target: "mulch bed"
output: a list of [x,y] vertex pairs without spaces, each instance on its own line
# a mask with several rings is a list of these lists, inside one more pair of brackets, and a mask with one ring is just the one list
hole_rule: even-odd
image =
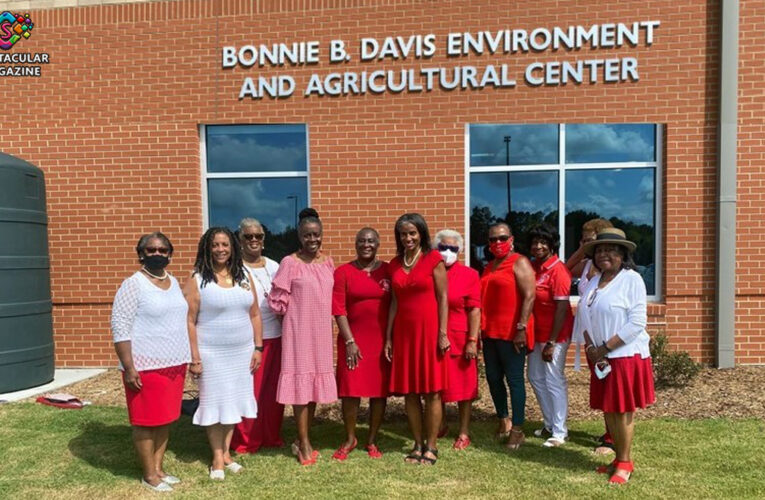
[[[663,417],[671,417],[691,419],[712,418],[765,418],[765,366],[749,366],[726,370],[704,368],[691,384],[683,388],[658,389],[656,405],[640,412],[640,419]],[[125,406],[124,392],[119,370],[110,370],[98,376],[69,386],[61,390],[100,406]],[[585,371],[576,372],[569,368],[567,372],[569,384],[570,420],[599,418],[601,414],[588,408],[589,373]],[[480,420],[494,418],[493,406],[484,379],[482,379],[479,399],[474,404],[474,418]],[[541,420],[541,414],[532,390],[527,383],[527,419],[535,421]],[[341,415],[338,404],[318,406],[317,416],[340,421]],[[387,418],[404,418],[403,398],[390,398]],[[187,390],[195,391],[195,383],[187,379]],[[450,418],[455,418],[456,408],[449,407]]]

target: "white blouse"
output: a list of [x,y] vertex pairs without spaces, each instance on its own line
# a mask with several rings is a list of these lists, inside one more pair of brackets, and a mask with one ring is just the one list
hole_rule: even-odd
[[[112,309],[111,322],[114,343],[130,341],[134,365],[137,371],[164,368],[189,363],[191,359],[187,325],[188,305],[177,281],[173,276],[169,277],[171,285],[169,289],[163,290],[155,285],[139,271],[124,280],[115,297]],[[120,362],[120,369],[125,370]]]
[[597,288],[602,275],[598,273],[592,278],[579,302],[578,312],[581,316],[583,330],[587,332],[594,345],[599,346],[614,335],[618,335],[625,345],[607,353],[609,358],[631,357],[639,353],[642,359],[650,357],[649,342],[650,338],[646,330],[647,318],[647,301],[645,284],[641,276],[635,270],[621,270],[613,280],[601,289]]
[[281,319],[272,310],[269,305],[266,297],[271,291],[273,278],[279,268],[279,264],[271,259],[264,257],[265,261],[264,267],[257,268],[246,266],[252,275],[253,281],[257,292],[258,304],[260,308],[263,339],[271,339],[281,337]]

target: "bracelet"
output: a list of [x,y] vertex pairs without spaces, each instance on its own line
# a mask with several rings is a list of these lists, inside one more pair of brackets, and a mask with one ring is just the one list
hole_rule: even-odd
[[546,346],[553,346],[553,347],[555,346],[555,342],[551,341],[547,341],[545,345]]
[[477,341],[477,337],[472,337],[468,336],[467,339],[468,342],[473,342]]
[[347,346],[351,344],[355,344],[355,340],[356,339],[352,338],[345,341],[345,345]]
[[585,352],[589,352],[590,349],[597,349],[593,346],[595,345],[590,344],[585,348]]
[[256,352],[257,351],[262,353],[264,351],[264,347],[263,345],[257,346],[257,344],[254,348]]
[[190,362],[190,365],[200,365],[201,363],[201,361],[194,361]]

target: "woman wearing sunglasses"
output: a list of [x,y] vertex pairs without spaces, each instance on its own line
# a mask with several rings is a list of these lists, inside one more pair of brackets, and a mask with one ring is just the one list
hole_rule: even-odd
[[186,319],[188,306],[176,279],[165,270],[173,254],[173,246],[167,237],[158,231],[141,237],[136,248],[141,268],[122,283],[115,297],[112,310],[111,323],[115,347],[123,374],[129,419],[133,429],[133,440],[143,471],[142,485],[155,491],[173,491],[172,485],[181,481],[177,478],[164,472],[163,459],[169,436],[169,424],[179,418],[187,365],[191,361]]
[[[524,430],[526,395],[524,377],[526,354],[534,345],[534,330],[532,313],[535,295],[535,273],[528,259],[513,251],[513,237],[508,224],[501,222],[489,227],[489,249],[494,258],[486,267],[481,278],[481,324],[486,377],[499,422],[496,438],[501,439],[508,438],[507,449],[517,450],[525,440]],[[509,386],[512,411],[512,419],[508,416],[506,380]]]
[[370,415],[369,431],[364,448],[370,458],[381,458],[382,454],[376,444],[377,437],[384,415],[388,392],[390,365],[383,352],[390,304],[390,281],[387,263],[376,258],[380,242],[379,234],[375,229],[366,227],[356,234],[355,243],[356,259],[337,268],[334,274],[332,310],[338,326],[336,375],[339,395],[342,401],[342,411],[346,434],[346,439],[333,455],[334,459],[342,461],[347,459],[350,452],[357,447],[356,428],[357,416],[361,398],[369,398]]
[[280,267],[278,263],[264,256],[263,251],[265,247],[265,232],[261,223],[255,218],[245,218],[240,222],[238,233],[243,263],[252,276],[261,314],[263,343],[260,369],[253,374],[254,393],[258,406],[258,415],[256,419],[245,418],[236,426],[230,448],[238,453],[256,453],[260,447],[283,447],[281,429],[283,420],[284,406],[276,401],[276,391],[281,370],[281,322],[268,305],[267,296],[271,291],[273,278]]
[[609,483],[622,484],[628,481],[634,468],[631,458],[631,448],[634,431],[634,413],[637,408],[644,408],[655,401],[654,384],[649,346],[649,336],[646,330],[647,316],[646,288],[642,278],[635,270],[632,254],[637,245],[627,239],[624,232],[615,228],[607,228],[599,232],[595,240],[584,244],[584,253],[593,259],[593,265],[600,271],[591,280],[581,300],[578,313],[584,324],[583,334],[586,354],[591,367],[590,406],[603,411],[608,429],[613,437],[616,457],[609,465],[597,468],[598,472],[610,475]]
[[[470,446],[469,427],[472,402],[478,395],[477,345],[480,328],[480,280],[477,271],[459,262],[458,257],[464,246],[464,238],[456,231],[447,229],[438,232],[434,239],[435,247],[441,255],[447,269],[449,313],[448,318],[448,339],[451,347],[446,355],[448,382],[447,387],[441,394],[443,403],[456,402],[458,406],[459,420],[459,431],[453,445],[454,449],[461,450]],[[444,410],[440,435],[447,434],[446,415]]]

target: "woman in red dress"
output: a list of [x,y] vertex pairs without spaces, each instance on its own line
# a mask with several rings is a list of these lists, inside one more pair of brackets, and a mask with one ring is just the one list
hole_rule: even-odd
[[[441,230],[435,236],[436,247],[444,261],[447,270],[449,314],[448,319],[448,336],[451,347],[446,357],[448,377],[448,387],[441,395],[443,403],[456,402],[458,406],[459,418],[459,432],[453,445],[454,449],[462,450],[470,446],[469,429],[472,402],[478,394],[477,342],[480,331],[480,280],[477,271],[459,262],[458,257],[464,246],[464,240],[458,232],[451,230]],[[441,435],[445,435],[448,431],[444,412]]]
[[361,397],[370,398],[370,426],[365,449],[371,458],[381,458],[382,454],[376,445],[377,434],[383,419],[388,391],[390,366],[383,353],[390,301],[390,282],[387,263],[375,258],[380,242],[378,231],[371,228],[363,228],[357,233],[355,243],[357,259],[341,266],[335,271],[332,308],[339,330],[337,349],[338,359],[336,372],[339,396],[342,401],[343,418],[346,431],[346,439],[333,455],[336,460],[345,460],[358,443],[356,436],[357,416]]
[[[397,255],[390,263],[390,272],[393,291],[386,334],[385,354],[391,365],[390,393],[404,395],[406,411],[410,428],[414,438],[414,449],[405,457],[408,463],[435,464],[438,455],[437,436],[442,416],[441,393],[447,386],[447,366],[444,356],[449,347],[447,332],[448,306],[446,269],[439,253],[431,250],[430,236],[426,222],[420,214],[403,214],[395,224]],[[424,413],[421,397],[424,398]]]

